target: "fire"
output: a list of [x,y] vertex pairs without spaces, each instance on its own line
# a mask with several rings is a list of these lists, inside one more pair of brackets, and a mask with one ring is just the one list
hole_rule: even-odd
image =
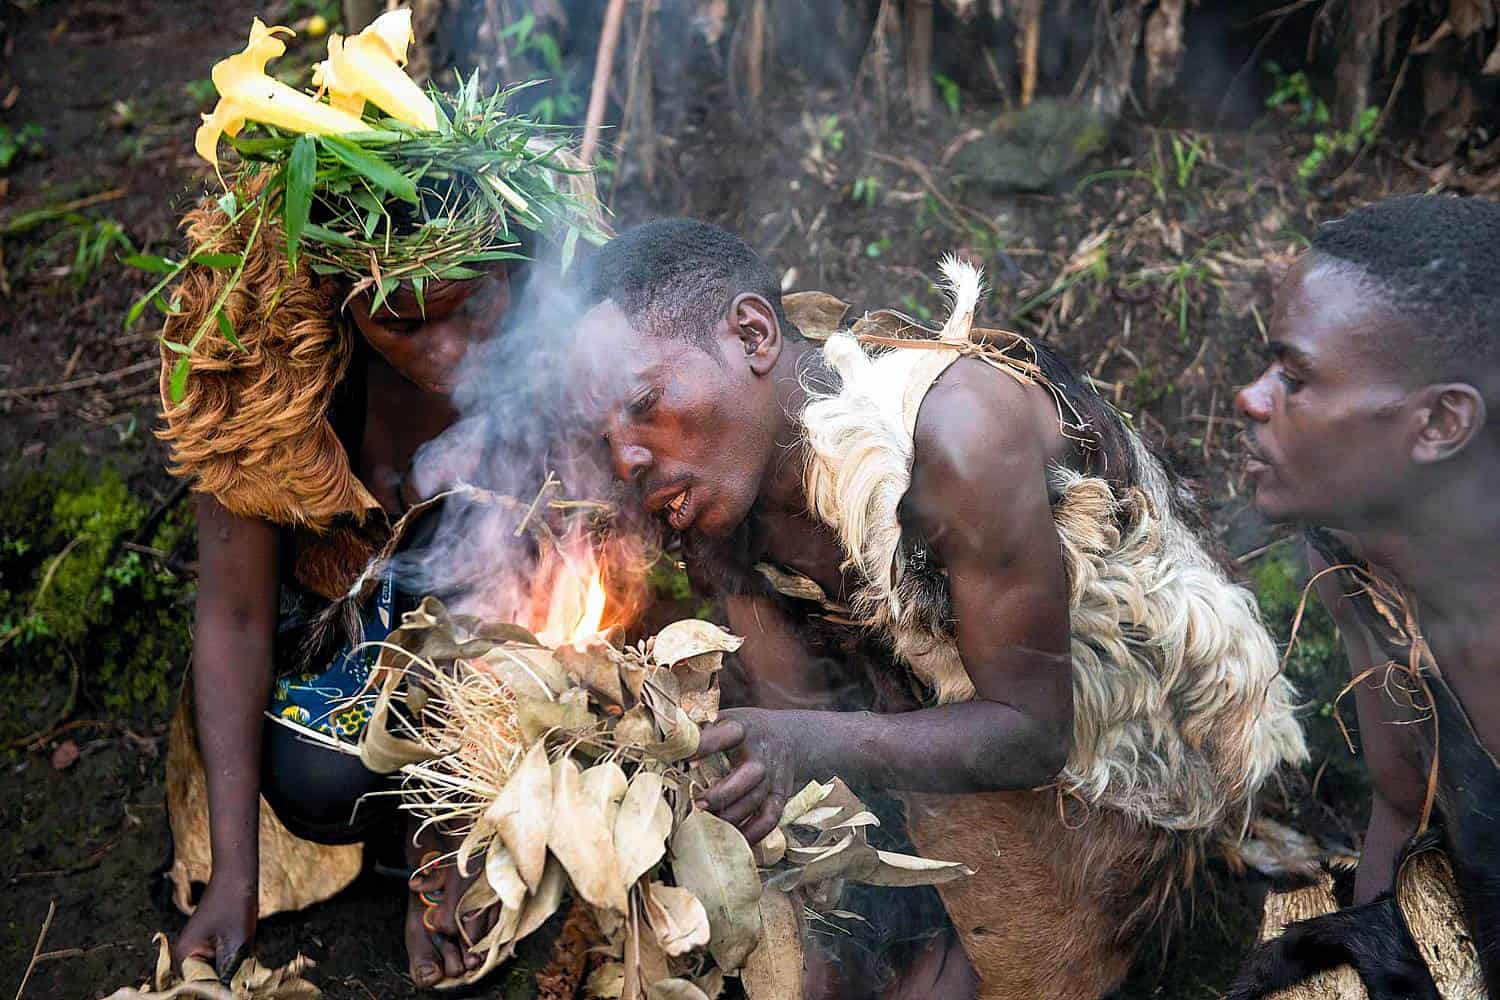
[[589,583],[583,613],[570,636],[570,641],[575,643],[599,633],[603,618],[606,600],[606,595],[600,570],[597,566]]
[[583,551],[573,553],[556,565],[550,580],[550,589],[533,605],[546,609],[536,633],[541,641],[547,645],[578,644],[602,634],[608,596],[604,585],[602,570],[592,552],[585,547]]

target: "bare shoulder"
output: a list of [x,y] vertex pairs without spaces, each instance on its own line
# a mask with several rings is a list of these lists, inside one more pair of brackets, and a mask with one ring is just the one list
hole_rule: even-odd
[[[1037,414],[1043,411],[1033,393],[1038,391],[977,360],[965,358],[953,364],[931,388],[920,408],[914,434],[912,475],[905,509],[927,527],[952,526],[953,519],[1005,522],[1021,526],[1036,520],[1025,515],[1047,515],[1046,467],[1053,444],[1046,432],[1057,433],[1055,424],[1048,428]],[[997,520],[990,515],[1001,509],[1009,517]]]

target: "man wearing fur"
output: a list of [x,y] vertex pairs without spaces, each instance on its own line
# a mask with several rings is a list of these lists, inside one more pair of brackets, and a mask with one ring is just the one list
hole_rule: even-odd
[[[1248,475],[1259,511],[1274,520],[1317,526],[1309,531],[1316,590],[1338,623],[1353,674],[1361,750],[1370,768],[1373,798],[1350,909],[1299,923],[1252,958],[1237,989],[1240,996],[1260,995],[1344,962],[1354,965],[1372,996],[1438,996],[1433,977],[1445,996],[1487,996],[1500,988],[1500,834],[1492,810],[1500,798],[1500,690],[1493,681],[1500,634],[1493,612],[1500,567],[1500,516],[1493,501],[1500,442],[1487,410],[1500,399],[1500,205],[1486,200],[1415,196],[1378,202],[1322,227],[1278,291],[1271,333],[1269,368],[1237,400],[1247,421]],[[1471,943],[1430,915],[1451,898],[1455,884]]]
[[[693,569],[714,581],[734,629],[746,635],[746,702],[703,731],[700,755],[727,752],[734,769],[701,798],[755,843],[774,828],[787,797],[815,777],[892,790],[904,801],[910,837],[925,856],[963,861],[977,873],[940,889],[959,942],[935,938],[888,987],[886,995],[1084,997],[1105,994],[1125,976],[1142,929],[1171,908],[1207,854],[1234,851],[1258,786],[1276,766],[1306,753],[1274,651],[1248,592],[1228,580],[1184,520],[1184,498],[1131,429],[1046,347],[974,326],[982,276],[951,258],[942,267],[954,306],[936,334],[893,312],[877,312],[842,330],[846,306],[824,293],[781,297],[776,277],[740,239],[700,222],[673,220],[644,225],[605,246],[591,265],[581,332],[591,398],[618,477],[686,541]],[[809,991],[867,997],[878,990],[858,969],[816,969]]]

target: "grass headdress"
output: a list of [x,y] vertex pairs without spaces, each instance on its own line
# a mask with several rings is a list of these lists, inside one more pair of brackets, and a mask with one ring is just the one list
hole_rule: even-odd
[[238,350],[241,345],[226,304],[245,272],[246,252],[270,225],[284,233],[288,274],[303,265],[320,275],[342,275],[352,284],[350,294],[371,290],[373,311],[404,281],[421,305],[428,280],[477,278],[490,263],[522,258],[525,231],[559,241],[562,267],[569,265],[578,237],[599,243],[605,235],[587,173],[567,151],[568,132],[507,112],[507,103],[526,83],[481,95],[477,76],[461,82],[454,94],[422,90],[403,70],[412,34],[410,10],[388,12],[353,37],[329,36],[328,58],[314,69],[315,93],[305,93],[266,74],[266,62],[284,53],[289,28],[254,22],[245,50],[216,63],[212,76],[221,100],[197,131],[195,149],[219,171],[218,148],[225,136],[241,159],[217,205],[227,219],[224,235],[249,232],[242,247],[221,252],[212,238],[183,260],[137,254],[126,262],[163,276],[127,314],[127,327],[152,303],[172,318],[182,311],[163,293],[191,267],[228,271],[212,302],[190,329],[168,322],[178,337],[162,341],[176,359],[166,383],[171,402],[181,402],[195,350],[215,330]]

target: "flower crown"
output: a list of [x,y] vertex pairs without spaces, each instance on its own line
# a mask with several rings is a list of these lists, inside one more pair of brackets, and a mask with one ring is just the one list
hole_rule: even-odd
[[[352,294],[371,289],[373,311],[404,281],[422,308],[427,281],[475,278],[494,262],[525,258],[522,230],[559,243],[562,268],[569,266],[579,236],[598,244],[607,234],[587,171],[570,153],[571,130],[506,112],[506,103],[529,82],[480,95],[477,73],[448,94],[420,88],[403,69],[413,34],[409,8],[384,13],[356,36],[329,35],[327,59],[314,67],[312,94],[268,76],[265,64],[284,54],[291,29],[254,20],[245,49],[218,62],[211,72],[220,100],[196,131],[194,148],[218,173],[227,190],[217,203],[227,218],[225,235],[250,219],[249,246],[269,222],[282,227],[290,272],[304,259],[315,273],[348,277]],[[180,260],[135,254],[125,262],[163,276],[127,313],[127,327],[151,304],[172,315],[176,307],[162,294],[190,266],[224,269],[230,273],[213,308],[184,343],[163,341],[179,357],[169,381],[170,398],[180,402],[195,347],[214,329],[240,346],[224,305],[244,273],[244,252],[197,252]],[[217,153],[226,138],[241,162],[226,182]]]

